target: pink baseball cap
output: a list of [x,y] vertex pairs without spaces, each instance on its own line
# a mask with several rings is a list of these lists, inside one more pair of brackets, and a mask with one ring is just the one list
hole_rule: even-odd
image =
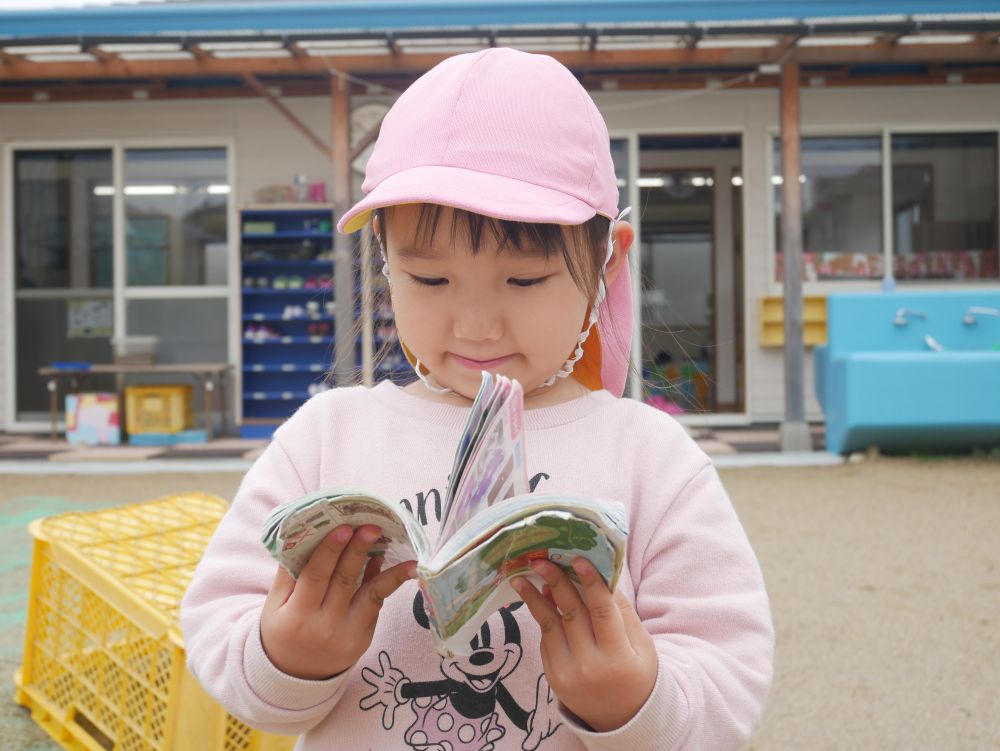
[[[614,221],[618,215],[618,189],[607,128],[594,102],[570,71],[552,57],[504,48],[493,48],[448,58],[417,79],[397,100],[384,118],[361,188],[366,196],[340,218],[337,229],[347,234],[361,229],[369,220],[372,209],[410,203],[440,204],[500,219],[531,223],[582,224],[598,213]],[[588,346],[576,369],[600,375],[600,383],[587,384],[622,395],[628,366],[632,321],[631,280],[626,266],[608,289],[595,332],[599,346]]]

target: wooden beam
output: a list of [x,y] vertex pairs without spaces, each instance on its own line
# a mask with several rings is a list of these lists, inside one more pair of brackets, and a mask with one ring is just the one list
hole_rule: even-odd
[[118,59],[116,55],[103,50],[97,45],[91,45],[91,46],[83,48],[83,52],[87,53],[97,58],[100,62],[105,63],[113,62]]
[[879,53],[885,53],[897,49],[898,40],[905,34],[895,32],[884,34],[866,49]]
[[[119,59],[104,61],[64,63],[33,63],[18,57],[0,68],[0,80],[127,78],[159,78],[207,75],[218,76],[267,75],[327,73],[327,63],[323,58],[311,56],[279,58],[216,58],[202,53],[201,59],[168,61],[126,61]],[[573,70],[711,65],[716,66],[752,66],[777,62],[776,48],[703,49],[695,47],[674,49],[593,51],[554,51],[550,54]],[[992,43],[986,45],[971,43],[952,45],[909,45],[853,47],[810,47],[797,49],[795,55],[801,65],[830,64],[965,62],[1000,62],[1000,44]],[[400,53],[396,55],[345,55],[336,57],[336,69],[357,75],[393,73],[422,73],[451,55],[443,53]]]
[[[335,337],[334,378],[337,387],[356,383],[354,320],[355,303],[353,263],[354,239],[334,230],[334,297],[336,304],[334,327]],[[332,136],[332,163],[333,171],[332,188],[335,223],[351,208],[350,115],[350,80],[341,75],[332,75],[330,81]]]
[[186,47],[186,50],[190,52],[201,65],[209,65],[216,60],[210,53],[196,44],[191,44]]
[[320,150],[328,160],[331,156],[330,148],[302,121],[276,97],[252,74],[247,73],[243,75],[244,81],[256,92],[263,97],[315,146]]
[[292,54],[293,58],[302,59],[308,57],[307,52],[299,46],[299,44],[295,42],[286,42],[285,47]]
[[[249,85],[167,87],[164,78],[102,83],[99,87],[88,81],[46,81],[44,86],[51,102],[84,102],[132,100],[135,88],[139,86],[147,91],[149,100],[183,100],[245,98],[259,96]],[[617,91],[684,90],[705,89],[705,73],[687,71],[681,68],[670,71],[617,72],[611,71],[581,73],[581,81],[588,90],[601,91],[602,80],[613,78],[617,84]],[[852,76],[845,65],[812,75],[821,77],[825,88],[849,87],[922,86],[954,85],[948,79],[949,69],[938,66],[929,73],[886,73],[878,75]],[[281,80],[282,98],[330,96],[328,76]],[[963,85],[1000,85],[1000,68],[970,67],[961,70]],[[0,80],[0,103],[26,103],[34,101],[34,89],[28,86],[7,86]],[[726,87],[733,90],[772,89],[775,84],[765,76],[752,80],[743,80]],[[406,90],[415,78],[401,74],[397,76],[377,78],[379,84],[396,91]],[[351,153],[352,162],[376,135],[377,131],[366,135]]]
[[782,67],[780,94],[780,128],[782,179],[781,248],[783,259],[784,315],[784,365],[785,417],[781,427],[781,444],[784,451],[811,451],[811,438],[805,420],[802,276],[802,207],[799,177],[801,169],[800,134],[800,68],[797,61],[789,60]]

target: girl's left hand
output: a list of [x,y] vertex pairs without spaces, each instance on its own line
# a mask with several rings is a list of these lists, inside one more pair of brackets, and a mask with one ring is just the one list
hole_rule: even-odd
[[596,732],[607,732],[621,727],[634,717],[650,695],[657,677],[658,659],[654,644],[635,610],[619,591],[612,594],[592,563],[579,556],[572,564],[581,584],[582,595],[561,567],[548,561],[534,561],[531,568],[546,582],[545,595],[524,577],[517,577],[510,581],[541,628],[540,649],[545,675],[553,691],[564,706]]

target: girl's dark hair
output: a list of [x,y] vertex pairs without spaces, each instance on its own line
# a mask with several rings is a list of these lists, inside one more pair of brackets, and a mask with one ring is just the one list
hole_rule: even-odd
[[[541,248],[547,260],[551,253],[559,252],[565,261],[571,277],[592,303],[596,293],[598,277],[602,270],[606,249],[606,239],[611,220],[598,214],[583,224],[570,226],[547,223],[532,223],[498,219],[459,209],[454,209],[450,229],[452,237],[461,232],[469,241],[474,255],[480,252],[484,236],[490,237],[496,242],[499,252],[515,253],[530,248]],[[445,207],[435,204],[421,204],[414,236],[417,242],[429,243],[436,234]],[[378,218],[384,238],[392,208],[373,210],[373,216]]]

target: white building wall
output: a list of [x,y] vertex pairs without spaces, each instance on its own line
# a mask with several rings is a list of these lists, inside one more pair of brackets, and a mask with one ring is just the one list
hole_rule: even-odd
[[[0,144],[52,142],[66,145],[95,140],[133,142],[232,138],[235,157],[235,206],[251,202],[256,188],[289,182],[294,174],[329,180],[329,166],[317,149],[266,102],[258,99],[92,103],[48,103],[0,106]],[[758,347],[758,304],[762,295],[782,293],[774,279],[769,140],[777,132],[779,108],[777,91],[708,89],[696,92],[680,91],[595,92],[594,97],[615,133],[742,133],[743,141],[745,216],[744,320],[747,378],[747,415],[753,420],[778,420],[784,412],[782,351]],[[1000,130],[1000,86],[939,86],[900,88],[806,88],[801,95],[804,134],[836,132],[878,133],[881,128],[952,130]],[[330,140],[331,104],[326,97],[288,99],[284,102],[325,141]],[[13,309],[7,276],[11,254],[4,231],[0,251],[0,310],[7,314]],[[840,290],[877,288],[877,282],[807,282],[804,294],[825,294]],[[10,207],[10,164],[0,165],[0,207]],[[807,358],[807,414],[811,419],[822,416],[812,394],[811,358]],[[12,374],[6,354],[0,364],[0,395],[6,394]],[[8,325],[0,325],[0,354],[12,351]],[[6,398],[0,398],[0,427],[11,422]],[[5,208],[2,222],[10,220]]]

